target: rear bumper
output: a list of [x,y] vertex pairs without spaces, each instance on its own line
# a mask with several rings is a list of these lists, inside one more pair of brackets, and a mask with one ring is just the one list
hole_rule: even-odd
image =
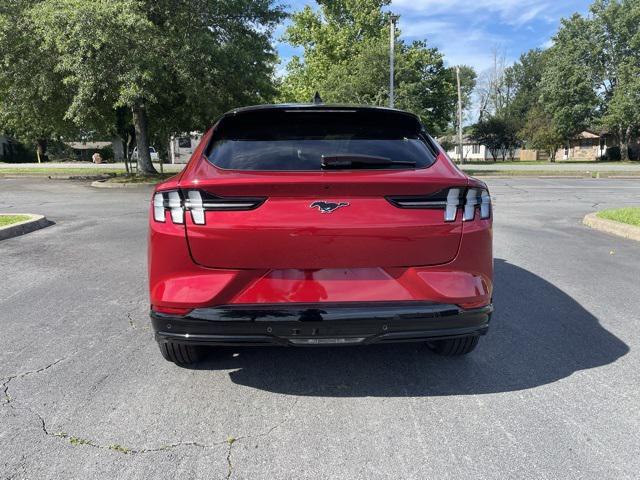
[[415,342],[472,335],[483,335],[487,332],[493,307],[489,305],[481,308],[466,310],[454,305],[425,302],[364,302],[342,304],[312,304],[234,305],[196,309],[186,316],[181,317],[151,312],[151,318],[157,341],[209,345],[250,346],[272,345],[293,346],[343,345],[403,342]]

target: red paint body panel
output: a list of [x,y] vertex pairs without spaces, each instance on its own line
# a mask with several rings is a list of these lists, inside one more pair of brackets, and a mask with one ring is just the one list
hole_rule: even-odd
[[[173,224],[168,215],[165,223],[155,222],[151,205],[149,245],[149,281],[151,304],[158,307],[185,309],[237,304],[381,302],[429,301],[471,308],[488,305],[491,301],[493,286],[492,219],[462,222],[461,208],[455,222],[445,222],[442,209],[400,209],[383,198],[390,195],[427,195],[447,188],[472,186],[484,188],[484,184],[463,174],[442,151],[431,168],[410,170],[287,172],[227,171],[216,168],[203,156],[211,134],[209,130],[183,173],[157,186],[156,191],[197,188],[218,196],[256,196],[268,198],[258,209],[244,211],[206,211],[206,225],[195,225],[187,211],[184,225]],[[324,215],[309,206],[316,200],[347,202],[349,206]]]
[[213,269],[199,266],[191,260],[184,236],[184,226],[151,222],[149,247],[151,305],[178,308],[197,308],[230,304],[298,302],[302,303],[388,301],[429,301],[453,304],[466,308],[488,305],[491,301],[493,286],[493,263],[491,254],[492,234],[491,221],[477,221],[464,224],[465,231],[456,259],[446,264],[432,267],[317,269]]
[[315,198],[270,198],[257,210],[230,212],[206,212],[206,225],[194,225],[189,215],[187,219],[187,238],[195,263],[214,268],[273,268],[277,269],[366,268],[441,264],[451,261],[456,255],[462,234],[462,219],[452,223],[444,223],[442,210],[405,210],[395,207],[383,198],[342,196],[333,201],[349,202],[349,207],[339,209],[331,214],[323,214],[317,209],[309,208]]

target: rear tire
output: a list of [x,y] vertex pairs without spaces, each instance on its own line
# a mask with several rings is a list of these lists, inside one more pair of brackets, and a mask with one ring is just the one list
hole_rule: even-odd
[[472,336],[462,337],[443,340],[439,340],[428,342],[427,345],[431,350],[437,354],[444,356],[458,356],[465,355],[472,352],[476,347],[479,341],[479,335],[474,335]]
[[169,342],[158,342],[159,347],[162,355],[165,360],[169,361],[181,366],[187,366],[195,364],[201,357],[201,353],[200,348],[192,345]]

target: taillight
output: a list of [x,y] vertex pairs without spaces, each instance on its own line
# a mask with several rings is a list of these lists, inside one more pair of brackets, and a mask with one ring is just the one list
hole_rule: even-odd
[[467,190],[463,217],[463,221],[473,221],[475,218],[476,210],[480,209],[480,219],[489,219],[491,215],[491,199],[489,193],[486,189],[478,188],[471,188]]
[[447,222],[454,222],[457,217],[458,208],[463,207],[463,221],[470,221],[475,220],[476,210],[480,210],[479,219],[489,219],[491,216],[491,199],[489,193],[485,188],[451,188],[443,190],[427,196],[397,196],[387,197],[388,201],[398,208],[409,209],[444,209],[444,220]]
[[219,197],[202,190],[192,189],[184,189],[182,190],[172,190],[155,193],[153,201],[154,220],[158,222],[165,222],[166,212],[169,211],[173,223],[183,224],[186,210],[190,212],[193,223],[199,225],[206,224],[205,211],[232,211],[251,210],[260,206],[267,199],[260,197]]
[[182,224],[184,223],[184,212],[182,203],[182,199],[179,192],[174,190],[174,191],[157,192],[154,196],[153,202],[154,210],[154,220],[160,222],[165,222],[165,212],[169,211],[173,223]]

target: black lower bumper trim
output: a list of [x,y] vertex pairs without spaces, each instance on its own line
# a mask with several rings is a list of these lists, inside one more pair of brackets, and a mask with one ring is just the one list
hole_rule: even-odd
[[473,335],[482,335],[487,332],[493,307],[490,305],[482,308],[465,310],[453,305],[419,302],[407,302],[391,303],[381,302],[377,303],[257,305],[237,305],[193,310],[188,316],[180,317],[151,312],[151,317],[157,340],[192,344],[241,346],[280,345],[307,346],[330,345],[344,345],[423,341]]

